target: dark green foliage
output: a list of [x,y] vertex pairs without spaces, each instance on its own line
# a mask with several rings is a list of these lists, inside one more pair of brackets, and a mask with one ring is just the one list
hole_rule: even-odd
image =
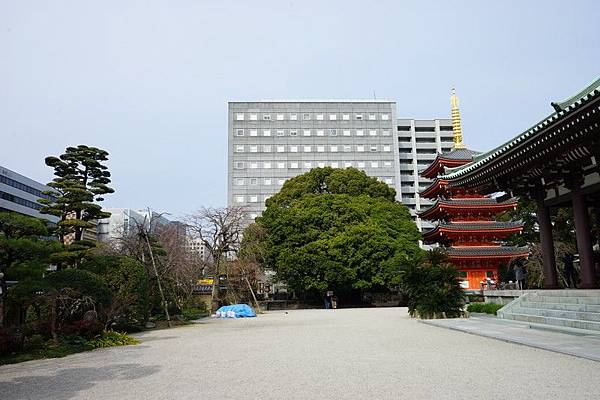
[[329,289],[347,290],[389,286],[396,283],[399,271],[397,263],[391,261],[398,257],[416,257],[421,251],[418,246],[419,234],[406,207],[394,201],[395,191],[386,185],[355,169],[318,168],[286,182],[281,191],[267,201],[267,210],[257,219],[256,226],[245,237],[242,253],[261,253],[254,259],[275,270],[279,279],[284,281],[292,288],[299,291],[323,291]]
[[66,235],[74,233],[74,241],[82,241],[84,229],[91,227],[89,221],[107,217],[111,214],[102,211],[101,207],[95,203],[103,200],[103,195],[115,192],[108,185],[110,181],[110,173],[103,163],[108,160],[108,152],[94,147],[80,145],[76,147],[68,147],[63,155],[56,157],[52,156],[45,159],[46,164],[54,169],[55,179],[47,185],[54,189],[44,194],[50,197],[39,200],[44,206],[40,212],[59,217],[57,233],[60,241],[64,244]]
[[95,305],[100,306],[109,304],[111,300],[112,295],[111,291],[101,277],[88,271],[75,269],[66,269],[49,274],[46,280],[51,287],[58,291],[61,291],[68,288],[74,291],[74,295],[84,295],[90,297],[93,301]]
[[414,317],[425,318],[435,318],[444,317],[453,318],[461,316],[464,303],[464,292],[460,285],[459,274],[455,267],[448,264],[442,252],[438,250],[433,250],[423,259],[418,259],[405,263],[400,275],[400,285],[402,292],[408,296],[408,304],[409,314]]
[[467,311],[473,313],[484,313],[496,315],[498,310],[502,308],[504,306],[503,305],[492,303],[470,303],[467,307]]

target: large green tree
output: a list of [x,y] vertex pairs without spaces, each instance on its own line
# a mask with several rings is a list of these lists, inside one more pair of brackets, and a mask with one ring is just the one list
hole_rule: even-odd
[[281,191],[268,200],[266,209],[256,223],[263,232],[260,237],[246,237],[245,243],[251,243],[252,248],[261,250],[260,259],[265,267],[275,269],[278,279],[286,282],[291,288],[301,291],[364,289],[394,285],[398,283],[400,264],[399,259],[413,258],[421,252],[418,243],[420,235],[405,206],[395,201],[395,191],[385,184],[356,169],[318,168],[287,181]]
[[97,148],[80,145],[75,147],[67,147],[65,153],[58,157],[52,156],[46,158],[44,163],[54,169],[55,178],[48,185],[53,189],[45,193],[48,197],[40,200],[43,205],[41,213],[53,215],[59,217],[57,236],[64,245],[66,235],[74,233],[74,241],[82,241],[84,230],[92,226],[89,221],[110,217],[109,213],[102,211],[101,206],[95,203],[102,201],[105,194],[114,193],[113,189],[108,186],[110,182],[110,173],[104,162],[108,160],[108,152]]

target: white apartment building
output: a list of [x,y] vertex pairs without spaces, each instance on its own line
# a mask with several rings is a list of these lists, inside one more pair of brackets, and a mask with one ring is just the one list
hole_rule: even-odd
[[304,173],[315,167],[357,168],[393,187],[397,193],[397,200],[402,201],[408,206],[417,224],[421,229],[421,223],[415,214],[424,205],[418,197],[419,185],[424,186],[426,181],[418,177],[418,172],[428,165],[424,164],[434,159],[437,152],[447,151],[452,146],[451,120],[426,120],[396,119],[396,105],[394,101],[380,100],[320,100],[298,101],[284,100],[280,101],[229,102],[228,119],[228,205],[243,206],[248,212],[249,220],[253,220],[264,210],[266,199],[277,192],[287,179]]

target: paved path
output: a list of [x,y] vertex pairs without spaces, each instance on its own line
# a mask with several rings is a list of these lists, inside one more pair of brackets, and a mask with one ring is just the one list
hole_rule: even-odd
[[422,324],[407,317],[406,308],[385,309],[308,310],[272,313],[248,320],[214,320],[202,325],[145,333],[142,345],[99,350],[57,359],[0,367],[0,398],[13,400],[62,399],[389,399],[600,399],[600,363]]
[[542,349],[585,358],[596,361],[600,361],[600,332],[591,332],[578,329],[566,329],[572,333],[559,332],[560,327],[545,326],[537,324],[498,319],[493,317],[473,317],[466,319],[453,319],[420,321],[426,324],[455,330],[514,343],[530,346]]

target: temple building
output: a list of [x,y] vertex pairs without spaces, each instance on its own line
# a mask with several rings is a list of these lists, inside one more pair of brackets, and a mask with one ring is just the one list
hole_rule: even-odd
[[[596,265],[600,255],[595,249],[600,249],[600,161],[600,79],[596,79],[587,86],[567,99],[551,103],[553,112],[509,141],[486,153],[475,157],[472,162],[448,171],[438,178],[438,185],[443,185],[445,191],[452,193],[457,191],[487,193],[502,191],[535,201],[537,208],[537,221],[543,263],[544,287],[549,289],[560,287],[556,266],[553,232],[552,213],[559,208],[572,208],[581,279],[579,287],[588,289],[598,287],[600,269]],[[598,218],[593,225],[591,216]]]
[[454,136],[453,147],[449,153],[439,154],[427,168],[421,172],[421,176],[434,180],[429,186],[420,192],[420,196],[435,201],[431,207],[419,213],[420,218],[437,222],[434,228],[424,233],[423,238],[425,244],[438,244],[446,248],[449,259],[459,270],[463,288],[468,289],[480,289],[487,279],[497,280],[499,268],[514,259],[528,256],[528,247],[511,247],[503,244],[503,240],[513,234],[522,232],[522,222],[500,222],[496,220],[498,216],[507,211],[515,209],[517,205],[517,199],[509,196],[495,196],[489,192],[461,186],[450,186],[448,181],[442,177],[448,172],[471,163],[478,157],[480,153],[467,149],[463,143],[460,115],[457,97],[453,90],[451,99],[453,132]]

